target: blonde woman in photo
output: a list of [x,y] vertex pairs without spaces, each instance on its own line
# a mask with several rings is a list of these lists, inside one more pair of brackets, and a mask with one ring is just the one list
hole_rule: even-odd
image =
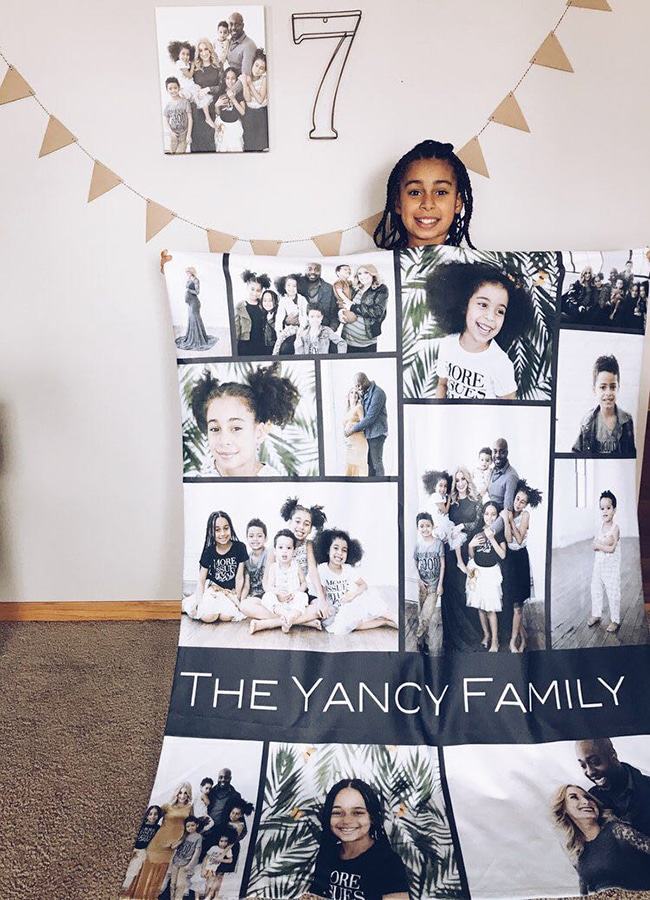
[[[346,477],[368,477],[368,444],[363,431],[351,432],[345,439],[346,447],[346,466],[345,473]],[[346,402],[346,409],[343,423],[344,431],[358,423],[364,418],[364,411],[361,396],[357,389],[353,388],[348,394]]]

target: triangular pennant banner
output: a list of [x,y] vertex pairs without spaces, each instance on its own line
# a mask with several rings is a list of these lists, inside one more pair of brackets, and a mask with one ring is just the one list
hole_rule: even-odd
[[146,200],[146,240],[147,242],[164,228],[175,217],[174,213],[151,200]]
[[230,251],[238,239],[237,237],[207,228],[208,244],[210,252],[217,253],[226,253]]
[[531,60],[532,63],[557,69],[562,71],[573,72],[573,68],[559,42],[555,35],[552,31],[547,37]]
[[568,0],[567,6],[570,6],[589,9],[607,11],[612,11],[612,10],[607,0]]
[[113,172],[101,163],[96,160],[93,169],[87,203],[91,202],[112,189],[123,181]]
[[477,137],[475,136],[457,152],[457,155],[470,170],[489,178],[489,174],[483,154]]
[[378,224],[383,215],[383,212],[379,212],[359,222],[359,226],[371,237],[373,237]]
[[255,255],[273,256],[277,255],[282,242],[275,240],[263,240],[249,240]]
[[11,65],[6,73],[0,88],[0,105],[33,95],[33,91],[28,84],[17,71]]
[[497,107],[490,117],[491,121],[528,132],[531,131],[526,121],[520,106],[511,91]]
[[60,121],[53,116],[50,116],[39,154],[39,158],[56,151],[75,142],[76,138]]
[[312,240],[320,252],[324,256],[337,256],[340,252],[343,231],[333,232],[312,236]]

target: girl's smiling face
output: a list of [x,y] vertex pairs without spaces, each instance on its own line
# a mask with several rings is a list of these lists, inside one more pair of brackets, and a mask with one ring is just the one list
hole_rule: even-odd
[[355,788],[345,787],[335,797],[330,818],[330,828],[335,838],[345,844],[356,843],[363,847],[370,847],[374,842],[370,836],[371,818],[362,795]]
[[207,432],[209,449],[218,473],[225,477],[243,477],[256,475],[259,470],[257,454],[265,433],[265,426],[256,420],[253,412],[242,398],[229,396],[223,396],[212,399],[207,408]]
[[258,281],[252,280],[248,282],[248,286],[249,302],[254,305],[257,305],[262,293],[262,285]]
[[225,83],[227,88],[233,89],[237,81],[237,77],[234,71],[228,71],[225,76]]
[[264,291],[261,297],[261,304],[264,309],[268,312],[273,311],[275,307],[274,296],[268,291]]
[[329,562],[338,567],[342,566],[347,561],[348,547],[347,543],[343,538],[337,537],[332,540],[329,552]]
[[297,509],[292,516],[290,524],[291,529],[299,542],[301,542],[308,537],[312,529],[312,518],[308,511],[300,509]]
[[442,496],[446,496],[447,492],[448,484],[446,478],[440,478],[436,484],[436,492]]
[[216,544],[221,547],[229,545],[232,541],[232,534],[229,522],[225,517],[220,516],[215,520],[214,527],[214,535]]
[[153,825],[157,823],[157,822],[160,817],[160,810],[157,808],[153,808],[149,810],[149,811],[146,817],[147,824]]
[[297,295],[297,283],[296,279],[292,278],[286,278],[285,285],[285,292],[288,297],[293,297]]
[[496,521],[498,514],[495,506],[489,505],[484,511],[483,515],[484,525],[490,525]]
[[429,159],[413,161],[408,167],[400,186],[395,208],[408,234],[408,247],[435,245],[444,244],[456,214],[461,212],[463,205],[462,199],[458,191],[456,177],[452,166],[447,160]]
[[470,352],[478,352],[486,348],[490,341],[498,335],[505,319],[508,303],[508,293],[501,284],[485,283],[479,287],[469,299],[466,312],[465,323],[465,328],[460,341],[462,347]]

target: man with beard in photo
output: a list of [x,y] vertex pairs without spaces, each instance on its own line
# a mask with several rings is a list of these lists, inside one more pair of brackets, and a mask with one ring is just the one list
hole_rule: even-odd
[[307,264],[306,275],[301,277],[298,286],[298,292],[307,299],[309,307],[317,306],[323,310],[323,326],[329,327],[333,330],[337,329],[339,325],[337,304],[332,285],[322,279],[322,265],[315,262]]
[[[233,12],[228,21],[230,33],[230,42],[227,59],[228,66],[234,68],[238,74],[251,75],[254,58],[257,47],[255,43],[244,31],[244,18],[239,12]],[[237,92],[241,91],[241,83],[238,81]]]
[[578,762],[584,774],[595,785],[588,790],[592,795],[621,820],[646,835],[650,836],[650,777],[631,765],[620,761],[611,740],[607,738],[579,740],[575,745]]
[[514,499],[519,476],[517,472],[510,463],[508,457],[509,450],[507,441],[503,438],[497,438],[494,443],[492,451],[493,459],[493,471],[488,487],[489,499],[496,502],[503,511],[493,526],[494,534],[500,533],[504,526],[503,514],[511,514],[514,508]]
[[228,768],[224,768],[218,772],[217,782],[210,791],[209,798],[208,814],[214,822],[213,833],[216,833],[219,828],[226,825],[231,808],[242,800],[240,793],[232,786],[232,771]]

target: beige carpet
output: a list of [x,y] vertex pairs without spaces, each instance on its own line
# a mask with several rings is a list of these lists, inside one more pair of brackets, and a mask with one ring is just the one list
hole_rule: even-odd
[[[147,803],[161,744],[177,644],[178,624],[174,622],[103,623],[0,623],[0,749],[3,757],[0,767],[0,899],[5,900],[116,900],[140,816]],[[631,894],[610,891],[598,895],[603,898],[650,898],[650,892]]]

